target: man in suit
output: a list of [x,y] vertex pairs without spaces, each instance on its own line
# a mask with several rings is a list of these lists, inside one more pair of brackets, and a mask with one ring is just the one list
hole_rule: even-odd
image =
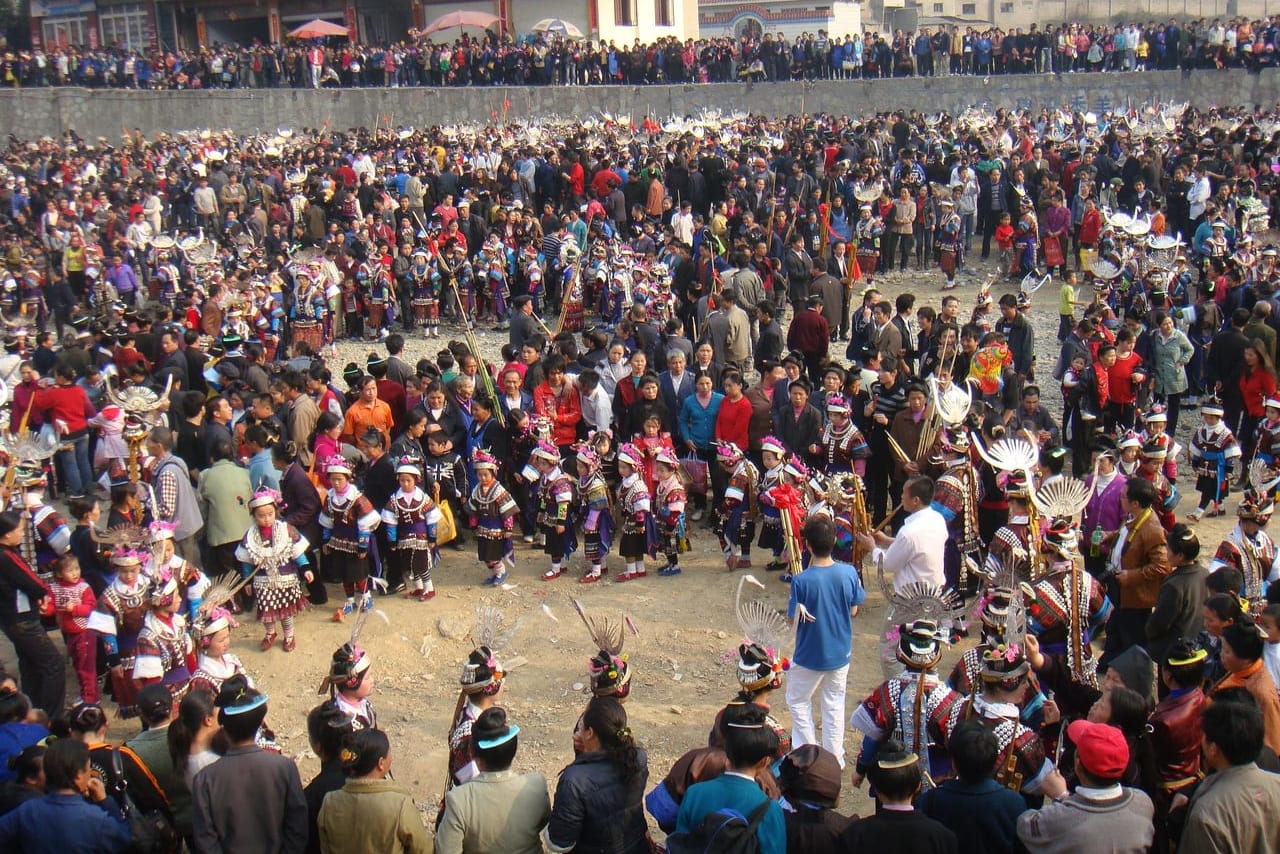
[[802,312],[813,272],[813,260],[804,248],[804,237],[799,234],[793,234],[788,248],[783,259],[782,273],[788,284],[788,294],[793,310],[797,316]]
[[830,338],[830,328],[823,314],[823,297],[815,293],[807,298],[807,308],[795,315],[788,330],[787,345],[791,351],[803,353],[809,379],[812,385],[820,384],[822,368],[828,358]]
[[542,333],[537,319],[533,313],[533,299],[525,294],[514,299],[509,334],[509,343],[517,355],[528,340]]
[[845,299],[844,288],[839,279],[828,272],[826,259],[820,257],[814,259],[814,277],[809,286],[809,294],[817,294],[823,296],[823,313],[829,328],[831,341],[837,340]]
[[870,338],[870,345],[877,352],[883,356],[891,356],[896,360],[901,357],[904,345],[901,333],[897,326],[893,323],[893,306],[885,299],[872,306],[872,317],[873,327]]
[[659,385],[660,393],[669,413],[672,413],[673,421],[680,411],[684,400],[695,392],[695,380],[693,374],[687,370],[687,360],[682,350],[669,350],[666,358],[668,369],[659,374]]
[[1011,189],[1001,170],[997,168],[993,168],[989,171],[987,181],[981,181],[978,208],[979,215],[982,219],[982,228],[983,238],[981,258],[986,261],[989,257],[991,240],[1002,213],[1011,211],[1010,200]]
[[837,240],[832,243],[831,250],[831,259],[826,271],[840,282],[842,289],[840,309],[840,321],[838,325],[832,325],[833,332],[837,332],[841,340],[849,340],[852,284],[850,276],[850,260],[848,254],[848,244],[841,240]]
[[1163,581],[1172,571],[1167,550],[1165,534],[1154,508],[1157,497],[1154,485],[1149,481],[1139,478],[1131,478],[1126,482],[1124,501],[1129,518],[1109,542],[1108,572],[1113,573],[1112,593],[1118,589],[1118,597],[1112,596],[1117,606],[1107,624],[1106,646],[1100,663],[1105,664],[1131,646],[1146,644],[1145,625],[1155,605]]
[[695,350],[694,359],[689,369],[695,384],[697,379],[702,376],[711,377],[714,389],[719,389],[721,377],[724,370],[724,365],[722,361],[715,358],[715,350],[709,341],[702,341]]

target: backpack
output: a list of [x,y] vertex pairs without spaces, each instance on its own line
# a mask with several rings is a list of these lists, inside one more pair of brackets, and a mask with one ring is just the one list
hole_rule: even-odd
[[758,854],[760,848],[757,831],[772,801],[766,799],[746,817],[733,808],[724,808],[708,813],[691,831],[671,833],[666,840],[668,854]]

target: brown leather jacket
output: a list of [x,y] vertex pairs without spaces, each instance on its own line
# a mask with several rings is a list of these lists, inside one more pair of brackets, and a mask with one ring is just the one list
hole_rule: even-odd
[[1159,771],[1163,785],[1167,790],[1176,791],[1198,780],[1201,774],[1201,718],[1207,702],[1201,689],[1195,688],[1179,695],[1167,697],[1156,706],[1149,720],[1153,748],[1159,763]]
[[1121,558],[1121,567],[1126,574],[1119,579],[1120,593],[1119,608],[1151,609],[1155,606],[1161,585],[1172,570],[1169,560],[1165,540],[1165,533],[1154,510],[1128,537]]

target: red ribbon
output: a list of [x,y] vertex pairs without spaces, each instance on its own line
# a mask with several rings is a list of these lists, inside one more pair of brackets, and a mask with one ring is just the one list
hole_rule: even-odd
[[778,484],[767,492],[775,508],[779,510],[780,514],[785,514],[789,517],[791,534],[796,537],[798,546],[799,535],[802,529],[805,510],[802,494],[793,486],[789,484]]

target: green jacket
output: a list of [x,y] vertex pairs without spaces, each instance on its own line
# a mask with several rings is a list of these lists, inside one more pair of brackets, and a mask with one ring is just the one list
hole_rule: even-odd
[[1191,344],[1184,333],[1175,329],[1173,333],[1166,341],[1158,330],[1152,337],[1154,393],[1160,395],[1179,394],[1188,390],[1188,384],[1185,367],[1192,357],[1194,352]]
[[248,505],[253,493],[247,469],[230,460],[220,460],[201,473],[198,490],[199,506],[205,521],[205,535],[210,546],[218,546],[240,542],[252,523]]
[[365,852],[417,854],[426,854],[431,851],[430,837],[411,795],[407,789],[393,780],[349,779],[342,789],[326,795],[318,817],[318,830],[322,850],[331,854],[361,854]]

